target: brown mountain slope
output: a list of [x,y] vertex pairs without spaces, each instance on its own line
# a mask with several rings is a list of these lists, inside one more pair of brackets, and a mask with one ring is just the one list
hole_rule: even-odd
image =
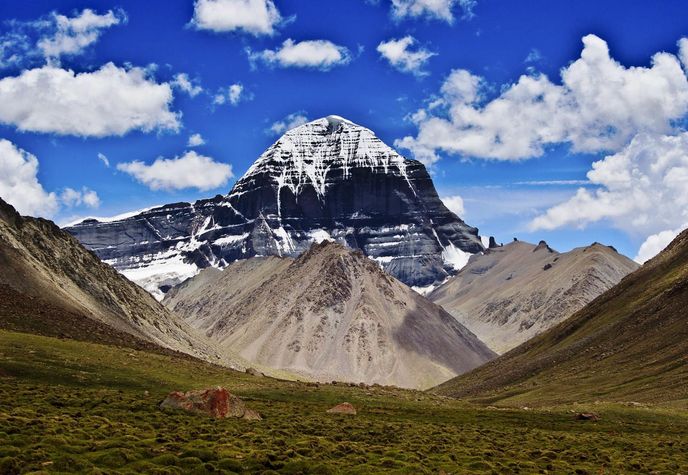
[[544,241],[537,245],[516,241],[504,246],[489,249],[485,254],[472,256],[468,263],[460,272],[430,294],[428,298],[443,307],[496,352],[503,353],[515,347],[567,318],[598,296],[616,284],[627,274],[638,268],[636,263],[607,246],[598,244],[574,249],[569,252],[561,253],[552,250]]
[[667,249],[567,320],[478,369],[441,385],[433,390],[442,394],[508,404],[550,404],[595,400],[661,402],[688,405],[688,231],[683,231]]
[[197,328],[205,330],[207,336],[251,361],[270,367],[283,369],[324,381],[333,380],[388,384],[407,387],[426,388],[473,368],[496,355],[445,311],[382,271],[379,266],[361,253],[333,243],[325,242],[313,247],[297,259],[260,258],[232,264],[223,271],[207,270],[170,292],[163,302]]
[[12,207],[0,199],[0,317],[0,327],[15,330],[138,347],[157,346],[203,358],[216,363],[233,364],[231,358],[223,356],[201,336],[153,299],[148,293],[122,276],[87,250],[73,237],[48,220],[20,216]]

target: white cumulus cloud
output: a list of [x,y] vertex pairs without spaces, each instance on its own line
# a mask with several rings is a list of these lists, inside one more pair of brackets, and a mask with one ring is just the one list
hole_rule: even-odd
[[448,209],[460,217],[464,216],[465,212],[464,201],[462,197],[458,195],[449,196],[441,197],[442,201]]
[[178,73],[170,83],[171,86],[175,87],[189,95],[191,97],[195,97],[203,91],[203,88],[197,84],[189,78],[188,74],[184,73]]
[[281,120],[275,122],[270,126],[269,130],[272,134],[277,135],[281,135],[287,131],[299,126],[306,124],[308,121],[308,119],[304,112],[296,112],[291,114],[290,114]]
[[604,220],[631,235],[645,237],[659,235],[648,241],[638,254],[638,261],[651,257],[651,250],[657,248],[659,241],[664,242],[669,231],[674,235],[688,223],[688,131],[674,135],[661,135],[641,134],[635,137],[626,148],[593,164],[587,176],[592,188],[581,188],[569,199],[550,208],[532,221],[530,226],[532,230],[549,230],[565,227],[582,228],[590,224]]
[[247,50],[251,63],[254,64],[259,61],[271,66],[305,68],[317,69],[326,71],[336,66],[347,64],[351,61],[351,54],[347,48],[333,43],[327,40],[309,40],[296,42],[291,39],[286,39],[279,49],[272,50],[268,49],[258,52]]
[[53,216],[58,211],[58,200],[56,195],[45,190],[38,180],[37,175],[39,164],[35,156],[19,148],[11,142],[5,139],[0,139],[0,197],[13,206],[20,214],[49,217]]
[[39,40],[37,45],[46,58],[56,59],[63,55],[73,55],[81,53],[84,49],[93,44],[98,40],[103,30],[127,21],[123,10],[111,11],[101,15],[88,8],[75,17],[69,17],[55,13],[52,14],[55,29],[54,33]]
[[72,17],[53,12],[36,20],[26,21],[13,20],[7,23],[7,30],[0,35],[0,67],[26,67],[30,64],[47,61],[51,64],[59,64],[61,56],[74,56],[82,53],[89,47],[97,42],[104,30],[127,21],[126,13],[122,9],[110,10],[103,14],[99,14],[91,9],[86,8]]
[[232,106],[236,106],[241,102],[253,100],[253,94],[246,91],[245,87],[240,83],[234,83],[225,89],[221,88],[216,94],[213,99],[213,104],[220,105],[227,103],[231,104]]
[[454,13],[458,6],[463,10],[463,17],[468,18],[473,16],[473,10],[477,3],[477,0],[392,0],[392,14],[394,18],[401,19],[407,17],[423,17],[431,19],[443,20],[451,24],[455,20]]
[[561,70],[561,84],[555,84],[543,75],[522,75],[515,84],[502,87],[500,96],[485,102],[486,89],[484,80],[464,70],[453,70],[442,88],[439,98],[412,116],[418,127],[418,135],[406,137],[396,142],[397,146],[411,150],[417,158],[429,163],[438,159],[438,152],[498,160],[518,160],[542,155],[549,144],[569,143],[576,152],[616,151],[625,146],[637,133],[667,134],[673,130],[673,123],[688,113],[688,81],[677,56],[669,53],[655,53],[650,67],[625,67],[610,57],[607,43],[593,34],[583,37],[584,46],[580,58]]
[[239,83],[231,85],[228,90],[228,97],[231,104],[234,105],[238,104],[241,100],[244,89],[243,85]]
[[399,39],[392,39],[386,42],[382,42],[377,46],[377,50],[383,58],[387,60],[393,67],[400,71],[410,73],[421,76],[429,74],[423,69],[429,59],[437,54],[421,47],[414,47],[418,41],[413,37],[409,35]]
[[196,28],[218,32],[242,31],[256,36],[265,35],[273,35],[282,18],[273,0],[196,0],[194,7],[194,14],[192,23]]
[[173,94],[169,84],[155,82],[145,69],[134,67],[125,69],[108,62],[98,70],[80,73],[48,65],[43,67],[23,71],[19,76],[0,78],[0,123],[11,124],[24,131],[95,137],[120,136],[135,129],[147,132],[154,130],[179,130],[181,115],[170,110]]
[[225,185],[233,175],[231,165],[214,161],[212,158],[198,154],[194,151],[188,151],[181,156],[170,159],[158,158],[152,164],[148,165],[141,161],[134,161],[117,164],[117,169],[133,176],[136,180],[154,190],[177,190],[191,188],[195,188],[201,191],[211,190]]
[[64,189],[60,195],[60,200],[65,206],[70,207],[84,206],[92,208],[96,208],[100,206],[100,199],[96,192],[84,186],[80,191],[69,187]]
[[198,133],[196,133],[191,135],[188,139],[187,146],[191,147],[195,147],[203,145],[206,143],[203,137]]
[[658,254],[668,246],[678,235],[683,229],[679,229],[677,230],[666,230],[650,236],[642,243],[634,260],[639,263],[642,264]]
[[688,38],[681,38],[678,43],[679,51],[679,56],[685,70],[688,72]]

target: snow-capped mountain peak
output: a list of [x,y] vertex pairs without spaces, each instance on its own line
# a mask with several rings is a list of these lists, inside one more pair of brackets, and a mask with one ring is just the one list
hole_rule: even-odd
[[[320,199],[327,193],[327,177],[333,167],[341,168],[344,180],[349,178],[353,168],[367,168],[378,172],[393,173],[404,177],[412,188],[407,176],[407,160],[379,139],[371,130],[337,115],[331,115],[302,125],[288,131],[261,155],[237,183],[229,196],[244,193],[247,186],[251,186],[252,178],[257,175],[268,174],[272,176],[279,190],[285,186],[297,196],[304,185],[312,185]],[[281,210],[278,205],[278,215]]]
[[425,167],[418,161],[406,159],[379,139],[371,130],[339,116],[331,115],[305,124],[288,131],[267,149],[238,181],[227,195],[190,203],[176,203],[153,209],[122,220],[103,222],[95,220],[85,221],[67,229],[103,259],[161,298],[167,288],[207,267],[224,267],[233,261],[259,255],[297,256],[316,242],[332,240],[362,251],[391,274],[410,286],[425,287],[440,282],[464,265],[469,256],[484,249],[476,229],[467,225],[445,207],[439,198]]

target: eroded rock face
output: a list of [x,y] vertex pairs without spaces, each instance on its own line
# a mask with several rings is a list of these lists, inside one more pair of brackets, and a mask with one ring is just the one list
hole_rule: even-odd
[[180,392],[176,391],[169,394],[160,405],[160,409],[179,409],[194,413],[207,415],[216,418],[222,418],[233,417],[251,420],[261,420],[262,418],[257,412],[247,408],[242,400],[222,387],[217,387],[200,390],[194,390],[186,392]]
[[322,382],[335,380],[350,383],[382,384],[425,389],[478,366],[496,355],[447,312],[380,269],[377,264],[362,253],[332,242],[323,242],[312,247],[296,259],[273,257],[253,258],[232,263],[225,270],[207,269],[171,290],[162,303],[222,348],[230,348],[253,365],[283,370]]
[[558,253],[541,240],[536,246],[519,240],[500,247],[491,247],[485,254],[472,257],[467,265],[455,276],[433,291],[428,297],[445,309],[495,351],[502,354],[563,321],[617,283],[626,275],[636,269],[638,265],[612,248],[598,244],[574,249],[565,253]]
[[334,115],[308,123],[288,132],[263,153],[227,195],[190,203],[176,203],[148,210],[127,218],[106,222],[89,219],[67,229],[100,257],[160,298],[168,287],[198,273],[199,269],[211,266],[222,268],[234,261],[258,255],[298,256],[315,242],[330,239],[362,251],[375,260],[388,272],[408,285],[423,287],[445,279],[465,264],[469,255],[484,250],[477,229],[469,226],[443,205],[423,164],[404,158],[377,138],[372,131]]

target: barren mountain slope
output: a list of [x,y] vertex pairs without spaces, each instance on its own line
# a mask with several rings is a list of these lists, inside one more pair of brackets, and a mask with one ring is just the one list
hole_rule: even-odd
[[473,368],[496,355],[445,311],[381,270],[378,265],[360,253],[328,241],[315,245],[295,261],[272,258],[235,263],[223,271],[207,271],[170,292],[164,303],[214,340],[238,352],[249,361],[306,375],[322,381],[333,380],[388,384],[406,387],[426,388]]
[[162,303],[176,314],[181,316],[194,327],[207,332],[217,319],[217,310],[229,307],[284,271],[293,263],[294,259],[269,256],[236,261],[228,266],[224,271],[212,267],[203,270],[196,277],[189,279],[170,290],[166,295]]
[[430,300],[442,306],[497,353],[506,352],[567,318],[617,283],[626,275],[639,267],[636,263],[611,248],[597,243],[565,253],[558,253],[542,242],[537,245],[517,241],[504,246],[491,248],[485,254],[473,256],[467,266],[428,296]]
[[[0,286],[3,299],[0,305],[0,324],[10,328],[47,334],[55,333],[88,338],[90,327],[96,341],[128,341],[122,334],[133,335],[134,340],[141,340],[166,348],[194,355],[216,363],[232,363],[231,359],[226,358],[192,328],[169,312],[145,291],[125,278],[86,249],[73,237],[48,220],[20,216],[12,207],[0,199]],[[107,328],[113,329],[109,337]],[[55,331],[46,327],[55,326]]]
[[478,369],[435,388],[438,393],[455,396],[476,398],[484,401],[534,405],[599,400],[652,402],[685,405],[688,401],[688,283],[688,231],[684,231],[664,251],[565,321]]

